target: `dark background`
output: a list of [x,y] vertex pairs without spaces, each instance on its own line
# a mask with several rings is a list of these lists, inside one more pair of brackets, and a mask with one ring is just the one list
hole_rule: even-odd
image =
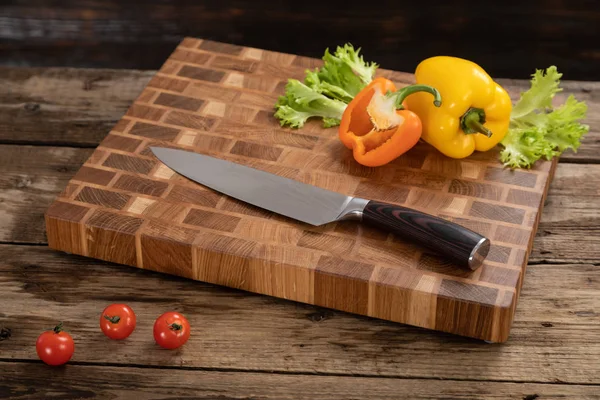
[[225,1],[153,0],[144,1],[100,0],[65,1],[55,0],[0,0],[0,65],[17,66],[56,66],[158,69],[183,36],[192,36],[321,58],[325,48],[349,42],[362,48],[366,59],[377,62],[384,68],[412,72],[420,60],[433,55],[445,54],[468,58],[478,63],[496,78],[528,78],[535,68],[545,68],[553,64],[564,74],[563,79],[600,80],[600,1],[472,1],[450,0],[441,2],[421,1],[301,1]]

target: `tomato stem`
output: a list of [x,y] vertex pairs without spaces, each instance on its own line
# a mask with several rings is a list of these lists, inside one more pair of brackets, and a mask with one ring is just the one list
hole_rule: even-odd
[[111,323],[115,323],[115,324],[119,322],[120,321],[120,317],[115,315],[116,316],[112,316],[104,315],[104,318],[111,322]]
[[57,334],[61,332],[62,330],[63,322],[61,322],[53,328],[54,333],[58,333]]
[[171,324],[170,325],[171,329],[174,330],[180,330],[182,329],[182,325],[181,324],[173,323]]

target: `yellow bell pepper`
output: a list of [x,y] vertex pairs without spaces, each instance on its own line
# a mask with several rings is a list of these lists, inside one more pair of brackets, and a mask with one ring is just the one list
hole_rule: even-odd
[[454,158],[464,158],[476,151],[486,151],[492,148],[502,140],[508,131],[512,106],[511,99],[507,92],[488,75],[479,65],[464,59],[447,56],[437,56],[423,60],[417,67],[415,73],[416,83],[428,85],[437,89],[444,101],[441,107],[436,107],[431,100],[431,93],[417,92],[406,98],[407,107],[419,116],[422,122],[422,139],[447,156]]

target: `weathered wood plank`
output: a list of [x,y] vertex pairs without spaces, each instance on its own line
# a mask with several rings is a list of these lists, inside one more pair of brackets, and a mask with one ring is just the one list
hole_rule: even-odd
[[94,70],[59,68],[31,68],[0,68],[0,86],[4,88],[0,94],[0,143],[35,143],[57,145],[70,145],[88,147],[95,147],[106,135],[127,110],[131,103],[141,92],[154,72],[115,70]]
[[311,398],[315,400],[344,399],[387,399],[400,397],[407,400],[416,399],[429,399],[442,397],[456,399],[559,399],[570,398],[582,400],[600,398],[597,386],[553,384],[407,379],[377,379],[362,377],[299,375],[280,374],[154,369],[126,367],[71,365],[61,371],[60,380],[56,380],[48,367],[38,364],[5,362],[0,364],[3,381],[0,387],[0,396],[8,398],[46,399],[53,397],[68,398],[137,399],[208,398],[229,399],[252,398],[286,400]]
[[46,243],[45,233],[44,212],[58,193],[65,188],[67,183],[79,169],[92,152],[92,149],[83,149],[63,147],[14,146],[0,145],[0,212],[0,241],[23,243]]
[[[39,333],[61,320],[77,342],[73,362],[147,365],[165,367],[232,368],[238,370],[262,370],[303,373],[352,374],[392,377],[547,382],[600,383],[600,320],[597,313],[600,290],[597,267],[583,264],[530,266],[519,303],[511,336],[506,344],[494,345],[464,338],[248,293],[141,270],[58,253],[41,246],[0,245],[0,292],[3,300],[0,325],[12,329],[12,337],[0,342],[0,359],[5,360],[36,360],[34,341]],[[178,351],[166,352],[154,346],[151,326],[158,314],[170,309],[180,310],[190,319],[193,332],[189,342]],[[128,302],[138,315],[138,328],[125,342],[106,340],[99,329],[96,315],[110,302]]]
[[600,168],[596,165],[559,164],[552,182],[541,218],[530,259],[532,261],[568,262],[579,259],[596,260],[600,259],[600,216],[598,212],[600,208]]
[[[32,143],[54,145],[70,145],[88,147],[94,147],[102,140],[139,94],[155,71],[49,68],[14,68],[0,67],[0,85],[8,89],[0,93],[0,143]],[[600,162],[600,82],[585,82],[565,81],[562,85],[565,90],[556,97],[556,102],[561,102],[570,94],[574,94],[577,99],[587,102],[589,110],[586,121],[591,127],[591,131],[584,139],[578,152],[567,151],[560,159],[564,162]],[[514,98],[529,85],[528,76],[521,80],[499,80],[512,94]]]

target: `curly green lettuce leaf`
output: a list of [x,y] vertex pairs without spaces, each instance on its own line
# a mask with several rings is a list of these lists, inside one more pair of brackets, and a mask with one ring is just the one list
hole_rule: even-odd
[[557,148],[555,155],[560,154],[568,149],[575,151],[578,149],[581,143],[581,139],[589,130],[589,126],[581,123],[578,121],[585,119],[587,111],[587,104],[576,100],[571,94],[567,99],[564,104],[554,109],[548,116],[547,128],[545,138]]
[[359,92],[373,79],[378,65],[372,62],[367,64],[359,53],[361,49],[355,50],[351,44],[346,44],[342,47],[338,46],[336,50],[333,54],[327,48],[322,58],[323,64],[321,68],[306,71],[305,84],[321,93],[344,102],[349,103],[354,97]]
[[300,128],[312,117],[322,117],[324,127],[330,127],[339,125],[342,116],[347,104],[341,101],[329,98],[295,79],[289,79],[285,89],[286,91],[284,96],[280,96],[275,106],[275,117],[279,119],[282,126],[288,125],[294,128]]
[[501,151],[500,158],[504,165],[513,168],[529,168],[538,160],[544,157],[548,160],[563,153],[567,148],[576,152],[581,143],[581,139],[589,130],[589,126],[582,124],[581,120],[586,119],[587,105],[583,102],[577,101],[571,94],[563,104],[553,108],[553,101],[554,95],[563,90],[559,87],[561,75],[553,65],[544,71],[538,70],[533,75],[530,89],[523,93],[513,108],[509,129],[501,144],[505,148]]
[[289,79],[285,95],[279,98],[275,106],[276,110],[275,117],[280,119],[281,125],[289,125],[295,128],[301,128],[308,119],[314,116],[323,118],[323,127],[332,127],[340,124],[341,117],[346,106],[374,78],[378,65],[372,62],[366,62],[360,54],[360,47],[357,51],[349,42],[343,46],[338,46],[333,54],[327,48],[324,53],[322,66],[313,70],[306,70],[303,83],[297,80]]
[[360,54],[361,48],[354,49],[353,45],[347,43],[342,47],[338,46],[334,55],[340,60],[350,67],[355,74],[360,78],[364,85],[369,84],[372,80],[378,67],[378,64],[371,62],[365,62],[364,58]]
[[342,119],[330,117],[324,117],[323,120],[323,124],[324,128],[327,128],[336,126],[340,125]]
[[559,86],[562,73],[558,73],[556,66],[552,66],[546,69],[545,75],[543,70],[536,70],[532,76],[530,89],[521,94],[520,98],[513,107],[511,118],[517,120],[524,118],[531,114],[552,106],[552,100],[555,94],[563,90]]
[[354,96],[349,93],[343,88],[322,80],[320,78],[318,69],[313,71],[309,70],[306,71],[305,84],[319,93],[321,93],[331,98],[339,100],[348,103],[352,100]]
[[500,152],[500,158],[504,165],[513,168],[531,167],[537,160],[552,150],[551,145],[545,140],[543,131],[539,129],[533,128],[529,129],[515,128],[503,140],[504,149]]
[[349,94],[352,98],[362,90],[366,85],[360,77],[354,73],[351,66],[343,60],[331,54],[327,48],[323,57],[324,64],[317,73],[319,80],[340,88]]

